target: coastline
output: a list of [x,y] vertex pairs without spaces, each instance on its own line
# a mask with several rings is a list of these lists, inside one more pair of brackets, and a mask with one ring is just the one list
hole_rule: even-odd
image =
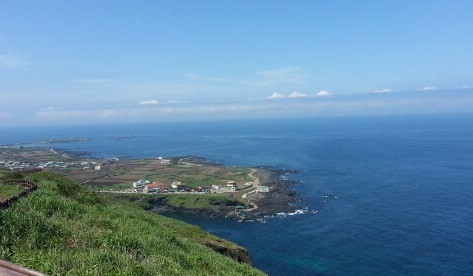
[[165,199],[153,200],[150,201],[149,211],[163,215],[180,213],[198,216],[209,217],[237,219],[241,219],[241,213],[245,214],[244,220],[251,220],[260,219],[269,216],[274,216],[278,214],[286,214],[296,212],[299,208],[293,205],[297,200],[297,193],[289,188],[297,183],[294,181],[280,178],[287,174],[297,173],[297,171],[284,169],[277,169],[266,167],[258,167],[255,174],[261,185],[268,186],[270,191],[266,193],[255,192],[248,195],[247,199],[256,204],[258,208],[251,210],[243,211],[239,213],[235,212],[235,208],[236,204],[232,203],[226,206],[220,205],[209,207],[195,209],[191,209],[182,207],[172,207]]
[[[298,209],[292,204],[296,202],[297,194],[289,188],[296,183],[286,179],[285,174],[297,173],[298,171],[261,166],[253,168],[242,168],[251,170],[246,177],[251,180],[254,186],[245,193],[246,189],[241,192],[220,192],[221,195],[227,195],[228,199],[224,203],[218,202],[205,207],[195,208],[187,208],[183,206],[173,206],[165,196],[157,197],[146,195],[145,209],[152,212],[161,214],[174,213],[192,214],[198,216],[234,218],[244,220],[250,220],[283,213],[293,213]],[[100,187],[110,187],[118,183],[131,182],[139,179],[139,172],[146,173],[162,169],[161,158],[135,159],[129,158],[111,161],[93,157],[84,152],[76,152],[57,149],[36,147],[0,148],[0,160],[15,157],[20,164],[24,164],[25,168],[43,167],[45,163],[50,163],[51,167],[47,166],[41,169],[55,171],[72,178],[93,189]],[[165,157],[169,160],[182,160],[183,164],[200,167],[202,171],[213,169],[222,169],[228,168],[223,165],[198,156],[186,156],[182,157]],[[91,164],[102,164],[102,170],[77,166],[85,161]],[[257,192],[259,186],[267,186],[270,192]],[[139,201],[134,197],[114,195],[119,198],[125,198],[131,201]],[[245,204],[245,209],[236,211],[236,207]],[[10,170],[21,170],[18,166]],[[148,171],[144,171],[145,166],[149,166]],[[60,160],[53,163],[49,160]],[[69,164],[66,169],[63,164]],[[141,195],[135,192],[136,196]],[[202,193],[202,197],[207,196]]]
[[260,182],[269,187],[270,192],[266,193],[255,193],[248,195],[249,199],[255,202],[259,206],[259,210],[262,214],[260,215],[274,215],[278,213],[290,213],[295,212],[298,208],[293,205],[296,201],[298,194],[289,188],[297,183],[296,182],[282,177],[288,174],[294,174],[298,173],[297,171],[284,169],[265,168],[257,171],[256,175],[261,179]]

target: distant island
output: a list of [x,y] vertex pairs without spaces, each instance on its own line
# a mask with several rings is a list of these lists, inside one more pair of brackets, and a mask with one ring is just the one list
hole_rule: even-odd
[[33,142],[26,142],[14,144],[6,144],[0,145],[0,148],[18,148],[29,147],[32,145],[54,144],[57,143],[73,143],[91,140],[91,138],[69,138],[65,139],[51,139]]
[[37,144],[45,144],[62,143],[70,143],[79,142],[83,141],[90,140],[90,138],[70,138],[66,139],[52,139],[36,142],[34,143]]

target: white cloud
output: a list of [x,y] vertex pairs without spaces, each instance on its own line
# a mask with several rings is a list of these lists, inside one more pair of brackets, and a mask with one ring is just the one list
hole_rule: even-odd
[[5,55],[0,55],[0,67],[6,69],[22,69],[26,68],[29,64],[25,56]]
[[392,92],[392,90],[388,88],[384,88],[384,89],[375,90],[374,93],[387,93]]
[[277,93],[274,93],[270,96],[266,98],[268,99],[276,99],[285,98],[286,96],[282,94],[275,92]]
[[438,90],[438,87],[428,86],[426,86],[421,89],[419,90],[423,91],[427,91]]
[[141,105],[154,105],[159,104],[159,101],[152,99],[154,100],[148,100],[139,102],[138,104]]
[[[472,101],[469,94],[458,91],[458,97],[453,97],[439,93],[440,98],[431,99],[431,93],[414,92],[410,93],[395,93],[394,97],[385,98],[370,94],[356,94],[339,97],[334,97],[329,100],[321,100],[314,97],[308,97],[301,100],[262,100],[231,102],[208,102],[173,104],[164,103],[157,105],[150,105],[145,107],[137,105],[97,107],[70,109],[46,109],[37,113],[35,118],[37,123],[46,124],[55,124],[87,123],[91,121],[104,123],[113,122],[181,121],[207,119],[280,118],[292,117],[345,115],[349,114],[358,115],[397,114],[444,112],[471,110]],[[272,98],[287,97],[278,93],[274,93]],[[322,91],[317,94],[327,96],[332,94],[326,91]],[[0,112],[0,118],[8,118],[9,114]],[[425,100],[429,99],[428,105]]]
[[290,98],[308,97],[307,96],[307,94],[302,93],[295,91],[288,96]]
[[472,89],[473,87],[473,85],[464,85],[460,87],[458,88],[460,89]]
[[319,91],[316,95],[318,97],[322,97],[331,96],[332,94],[331,92],[324,90]]

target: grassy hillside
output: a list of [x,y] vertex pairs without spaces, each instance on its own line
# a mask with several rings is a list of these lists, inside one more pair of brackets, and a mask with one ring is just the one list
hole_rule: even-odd
[[210,275],[263,275],[249,265],[239,263],[214,251],[202,243],[217,249],[224,247],[237,250],[244,250],[236,245],[204,232],[200,228],[178,221],[144,211],[131,205],[109,201],[92,193],[70,179],[48,172],[43,172],[27,176],[38,183],[39,189],[16,203],[10,209],[0,210],[0,258],[51,275]]

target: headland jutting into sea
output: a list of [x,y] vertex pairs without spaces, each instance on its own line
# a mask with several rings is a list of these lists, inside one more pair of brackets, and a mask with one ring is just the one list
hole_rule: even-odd
[[[96,192],[106,193],[118,199],[124,199],[134,202],[138,202],[147,210],[158,213],[183,213],[201,216],[235,218],[241,221],[259,219],[269,216],[291,214],[303,211],[293,205],[297,200],[297,194],[289,188],[296,183],[285,176],[298,171],[268,167],[246,168],[226,167],[222,164],[194,156],[162,157],[141,159],[119,158],[115,157],[108,160],[91,157],[89,153],[65,151],[50,148],[17,146],[4,146],[0,151],[0,166],[12,170],[21,170],[35,168],[54,171],[78,181]],[[202,204],[186,204],[189,198]],[[144,181],[143,186],[137,187],[133,183]],[[177,203],[175,197],[179,197]]]

